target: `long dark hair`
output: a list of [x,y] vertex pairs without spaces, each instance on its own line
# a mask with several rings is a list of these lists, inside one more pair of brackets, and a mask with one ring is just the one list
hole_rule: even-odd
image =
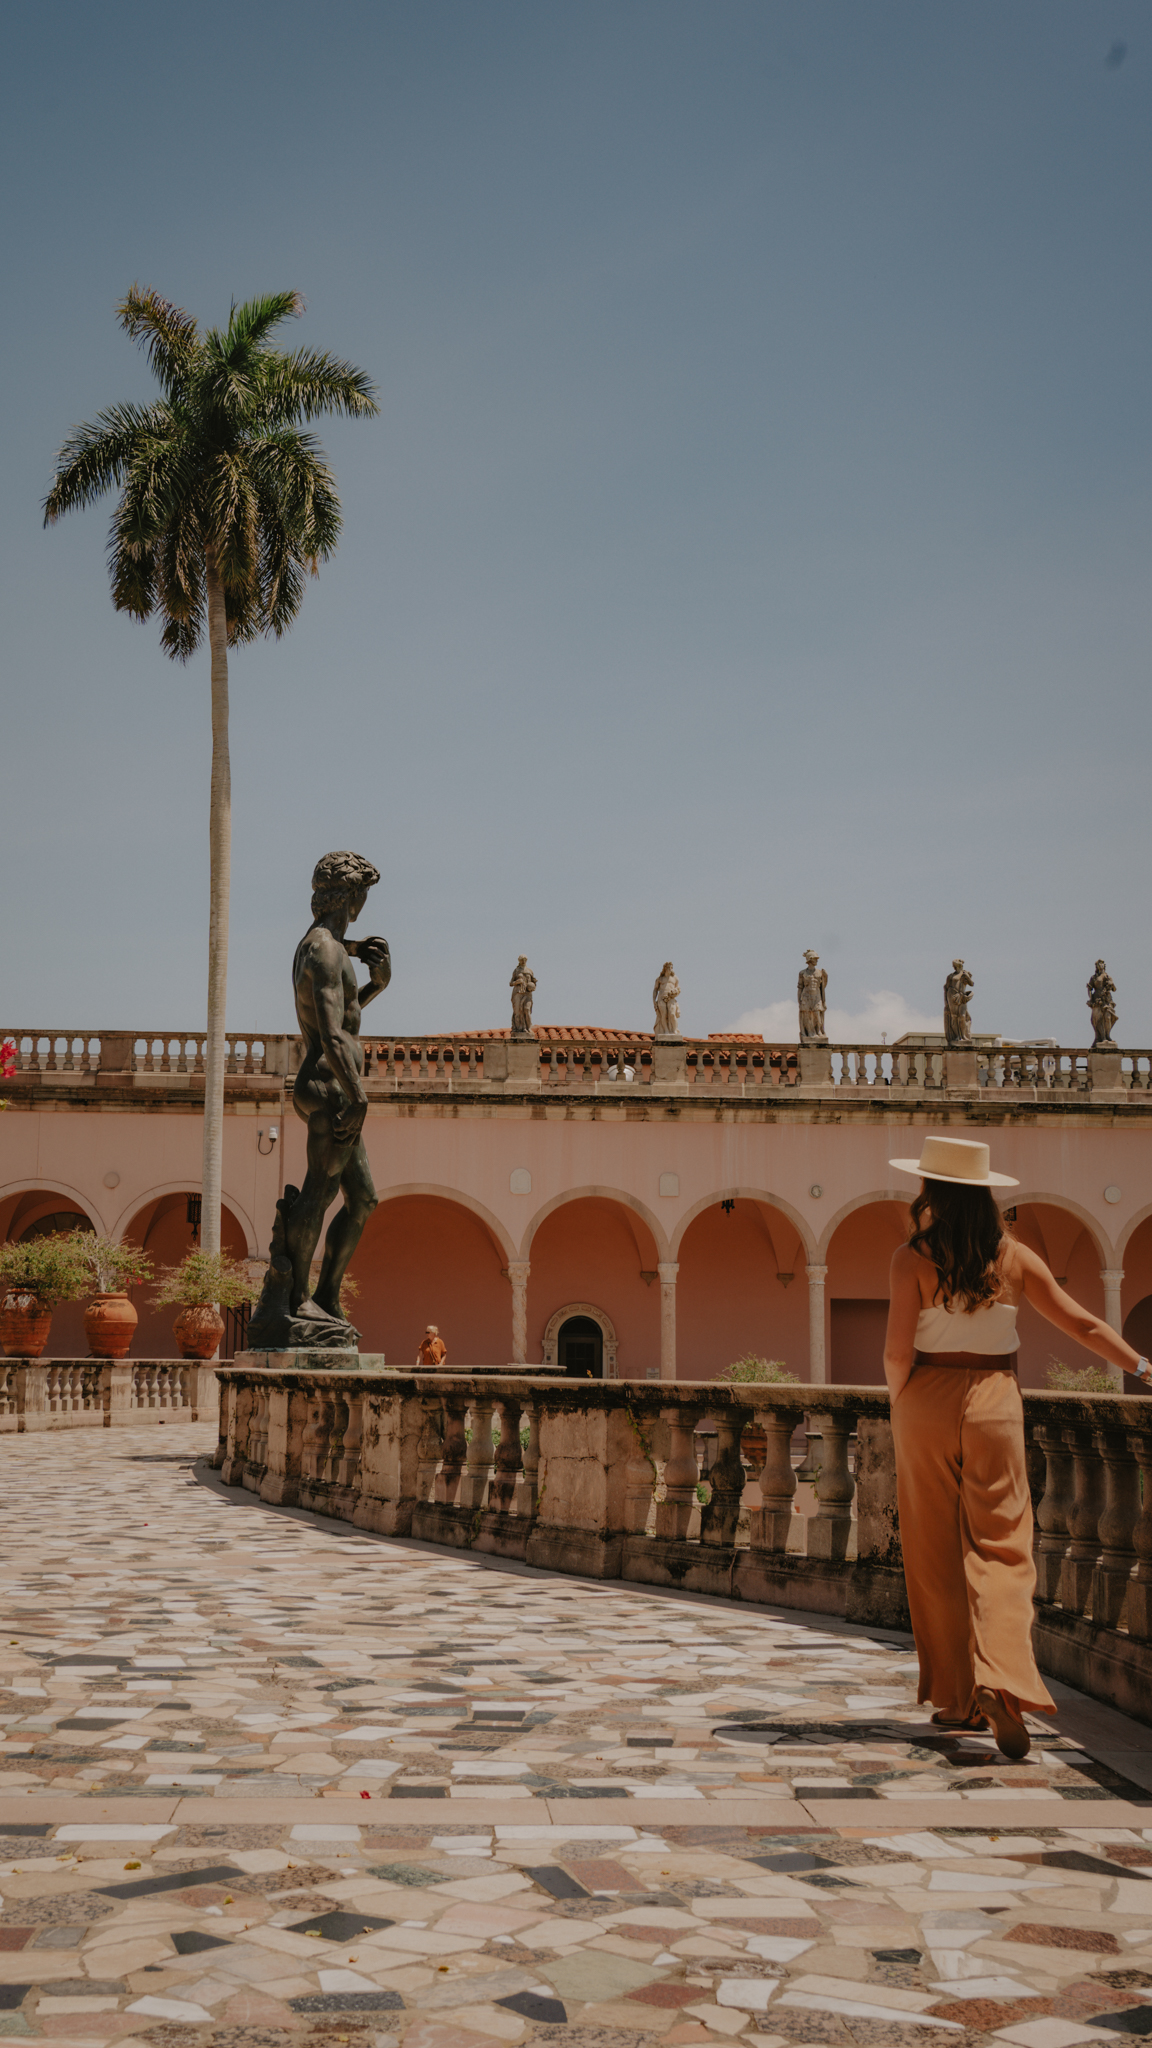
[[927,1178],[910,1208],[914,1227],[909,1247],[927,1257],[935,1267],[938,1283],[933,1297],[956,1303],[962,1311],[975,1309],[998,1299],[1000,1285],[999,1262],[1005,1227],[989,1188],[981,1186],[964,1186]]

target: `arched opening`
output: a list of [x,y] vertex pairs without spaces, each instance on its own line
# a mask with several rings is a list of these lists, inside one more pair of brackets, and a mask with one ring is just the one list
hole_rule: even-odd
[[833,1232],[824,1258],[828,1268],[825,1286],[829,1379],[832,1384],[878,1385],[883,1383],[883,1354],[887,1321],[890,1264],[894,1250],[908,1239],[909,1217],[905,1202],[883,1198],[861,1204],[843,1219]]
[[[198,1242],[198,1190],[189,1189],[154,1197],[132,1216],[122,1232],[122,1240],[140,1247],[151,1259],[157,1280],[165,1268],[176,1266]],[[131,1355],[143,1358],[168,1358],[179,1356],[172,1326],[178,1311],[172,1307],[157,1308],[152,1302],[152,1284],[132,1290],[131,1297],[140,1319],[131,1346]],[[231,1209],[221,1206],[221,1249],[240,1262],[247,1262],[248,1248],[245,1230]]]
[[591,1379],[603,1378],[603,1334],[599,1323],[589,1316],[570,1316],[561,1325],[557,1338],[557,1361],[562,1371],[569,1377]]
[[[549,1367],[560,1366],[574,1376],[588,1377],[588,1367],[592,1367],[590,1376],[611,1379],[617,1377],[617,1335],[611,1320],[594,1303],[573,1302],[556,1311],[545,1327],[542,1348],[542,1363]],[[590,1342],[593,1348],[592,1357],[588,1357],[587,1346]]]
[[531,1239],[528,1299],[528,1359],[544,1359],[563,1322],[573,1315],[605,1319],[598,1326],[603,1340],[606,1324],[615,1334],[619,1352],[618,1374],[623,1377],[642,1379],[659,1369],[660,1315],[657,1245],[644,1219],[625,1203],[599,1195],[579,1197],[556,1207],[542,1219]]
[[[13,1192],[0,1201],[0,1241],[21,1241],[27,1238],[57,1234],[67,1234],[76,1229],[95,1231],[95,1223],[77,1199],[53,1189],[39,1188]],[[59,1303],[53,1312],[46,1356],[66,1358],[86,1356],[87,1344],[83,1330],[84,1300]]]
[[506,1273],[506,1254],[480,1216],[447,1197],[421,1193],[382,1197],[367,1224],[349,1270],[358,1290],[347,1311],[360,1332],[362,1353],[382,1353],[395,1366],[413,1365],[427,1324],[437,1324],[452,1364],[491,1368],[505,1366],[511,1358],[511,1292]]
[[[1017,1239],[1042,1257],[1061,1286],[1094,1314],[1103,1315],[1105,1302],[1100,1270],[1104,1262],[1099,1247],[1077,1214],[1054,1202],[1028,1200],[1004,1211]],[[1020,1383],[1025,1388],[1046,1389],[1053,1360],[1079,1368],[1095,1362],[1094,1356],[1055,1329],[1025,1300],[1020,1303],[1017,1320]]]
[[805,1247],[793,1222],[766,1199],[718,1194],[688,1225],[679,1244],[677,1288],[677,1379],[714,1380],[727,1364],[750,1354],[780,1361],[801,1380],[808,1377],[808,1296]]
[[1117,1262],[1123,1269],[1125,1276],[1122,1286],[1123,1332],[1126,1339],[1141,1355],[1152,1355],[1152,1215],[1138,1223],[1127,1239]]

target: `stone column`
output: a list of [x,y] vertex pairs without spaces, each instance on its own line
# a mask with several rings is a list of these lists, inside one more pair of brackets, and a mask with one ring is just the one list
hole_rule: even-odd
[[676,1341],[676,1282],[678,1271],[678,1262],[660,1262],[657,1267],[660,1283],[660,1377],[662,1381],[675,1381],[677,1376]]
[[523,1366],[527,1361],[527,1290],[531,1262],[526,1261],[510,1261],[507,1270],[512,1292],[512,1363]]
[[809,1382],[814,1385],[825,1385],[828,1379],[825,1342],[825,1282],[828,1268],[825,1264],[807,1264],[809,1291]]
[[[1115,1268],[1102,1268],[1099,1273],[1104,1287],[1104,1319],[1117,1334],[1122,1334],[1122,1320],[1121,1288],[1125,1269]],[[1121,1368],[1101,1360],[1109,1371],[1117,1393],[1123,1392],[1124,1378]]]

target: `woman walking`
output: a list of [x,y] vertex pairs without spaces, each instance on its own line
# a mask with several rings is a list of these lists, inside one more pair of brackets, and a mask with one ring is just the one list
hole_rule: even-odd
[[921,1191],[912,1203],[913,1235],[893,1256],[885,1361],[896,1458],[899,1518],[909,1605],[920,1667],[919,1700],[932,1702],[937,1726],[976,1732],[991,1723],[1001,1753],[1020,1759],[1031,1747],[1022,1711],[1056,1711],[1032,1652],[1032,1512],[1026,1471],[1022,1402],[1017,1377],[1016,1309],[1023,1296],[1062,1333],[1147,1383],[1152,1367],[1102,1320],[1083,1309],[1059,1286],[1042,1260],[1008,1235],[990,1189],[1018,1185],[1011,1177],[991,1171],[987,1144],[928,1135],[919,1160],[892,1160],[893,1167],[921,1177]]

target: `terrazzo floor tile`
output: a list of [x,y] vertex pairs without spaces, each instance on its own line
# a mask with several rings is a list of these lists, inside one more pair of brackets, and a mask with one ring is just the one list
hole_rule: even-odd
[[915,1662],[906,1638],[614,1585],[553,1578],[268,1509],[194,1464],[212,1434],[193,1428],[162,1453],[151,1435],[11,1437],[4,1445],[9,1573],[0,1602],[0,2037],[132,2048],[492,2048],[496,2042],[612,2048],[743,2039],[759,2048],[899,2048],[930,2040],[1050,2048],[1148,2035],[1152,2006],[1152,1732],[1060,1688],[1058,1722],[1037,1721],[1034,1758],[1010,1767],[981,1738],[942,1737],[915,1702]]

